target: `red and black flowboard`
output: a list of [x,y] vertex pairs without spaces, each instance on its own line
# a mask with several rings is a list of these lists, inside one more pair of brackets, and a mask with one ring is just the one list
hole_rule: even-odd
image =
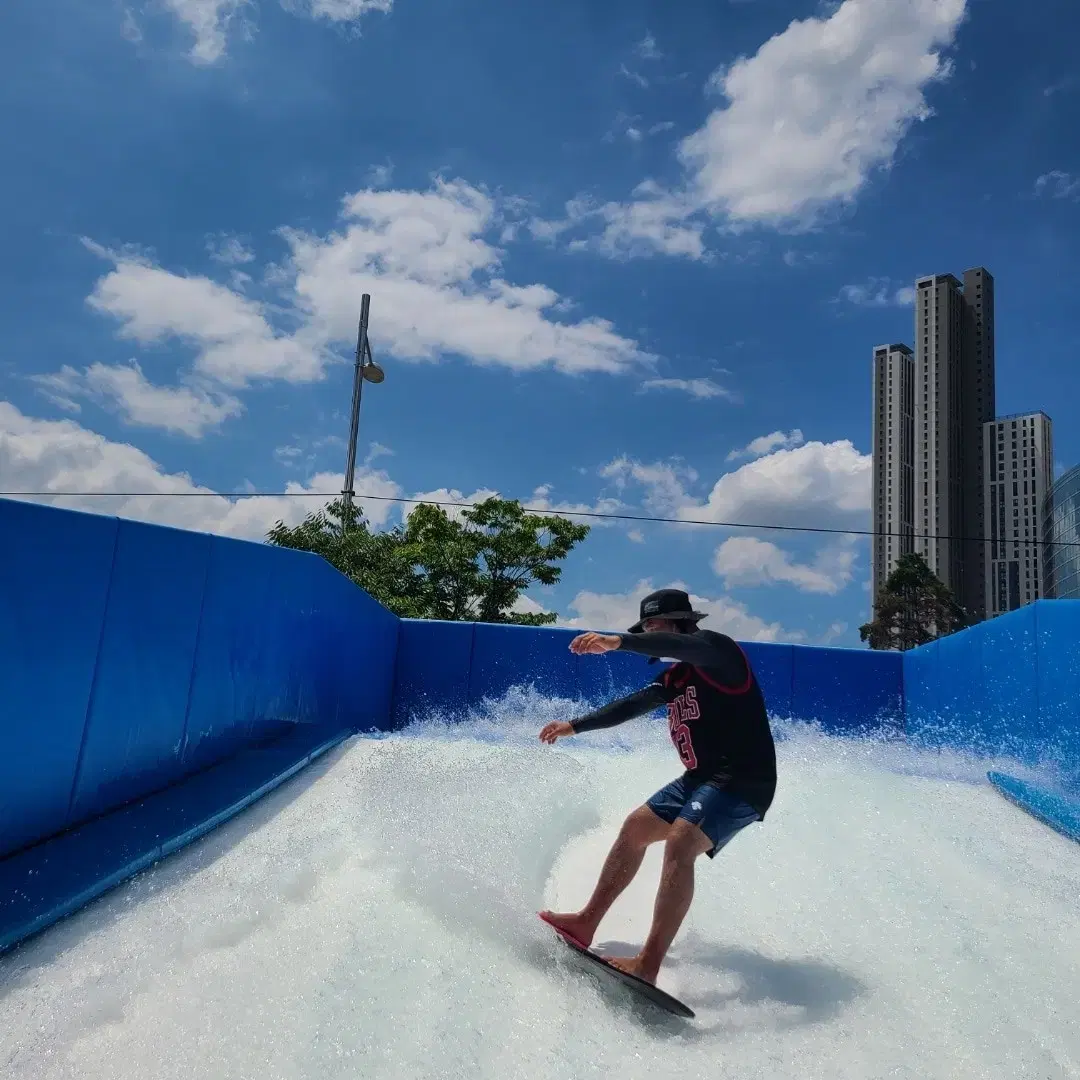
[[[580,956],[591,963],[599,970],[619,981],[655,1004],[669,1012],[687,1018],[693,1018],[696,1014],[687,1005],[658,987],[636,976],[621,970],[591,949],[586,947],[571,936],[553,926],[555,934]],[[541,920],[550,925],[541,915]]]

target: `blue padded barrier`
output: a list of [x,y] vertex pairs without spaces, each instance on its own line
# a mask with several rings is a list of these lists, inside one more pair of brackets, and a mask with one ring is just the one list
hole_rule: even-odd
[[[532,686],[541,694],[580,700],[583,709],[596,706],[638,690],[652,680],[663,666],[650,664],[641,655],[615,652],[599,656],[576,656],[569,652],[569,643],[579,630],[564,628],[535,628],[504,624],[478,624],[405,619],[400,622],[394,709],[394,726],[402,726],[432,710],[459,720],[484,699],[498,699],[513,687]],[[766,643],[743,644],[761,679],[771,714],[786,716],[791,702],[791,646]]]
[[224,759],[252,743],[308,725],[387,730],[393,726],[390,714],[398,619],[316,555],[12,500],[0,500],[0,858],[163,788]]
[[1052,735],[1039,711],[1039,659],[1037,624],[1042,604],[1031,605],[978,624],[906,653],[904,662],[908,738],[916,745],[935,748],[949,748],[982,755],[1005,755],[1027,764],[1038,764]]
[[[286,756],[345,729],[387,731],[430,709],[457,715],[522,685],[592,707],[640,688],[660,670],[633,653],[577,657],[567,650],[575,629],[399,620],[315,555],[0,499],[0,858],[7,871],[47,849],[30,923],[78,902],[233,812],[238,799],[214,810],[213,783],[235,766],[243,801],[265,783],[239,762],[260,760],[251,745],[271,741]],[[905,654],[745,642],[772,717],[817,720],[829,734],[897,726],[906,707],[913,739],[1080,766],[1080,602],[1052,601],[1035,605]],[[117,839],[128,828],[144,840]]]
[[935,746],[964,744],[972,748],[994,745],[994,719],[985,709],[986,694],[983,679],[983,651],[984,637],[981,626],[939,639],[936,646],[934,675],[935,683],[934,707],[927,725],[927,745],[931,737]]
[[139,798],[170,783],[181,775],[180,758],[211,537],[150,525],[121,520],[99,658],[87,717],[82,756],[68,822],[82,821],[126,801]]
[[1042,734],[1048,753],[1073,774],[1080,770],[1080,600],[1036,601],[1037,647],[1038,651],[1037,694]]
[[319,727],[299,728],[271,745],[246,749],[244,753],[169,788],[0,861],[0,953],[71,914],[115,886],[200,837],[255,802],[347,737],[348,731],[331,732]]
[[886,729],[901,730],[903,725],[902,706],[902,659],[899,652],[860,650],[795,645],[793,649],[792,715],[800,720],[819,724],[829,734],[857,734]]
[[356,730],[389,729],[398,619],[317,555],[213,537],[184,748],[184,769],[189,772],[238,750],[250,740],[277,734],[294,724],[341,722]]
[[1080,842],[1080,799],[1053,792],[1045,787],[1004,774],[992,771],[986,774],[990,782],[999,792],[1016,805],[1069,839]]
[[72,911],[113,885],[216,826],[354,730],[389,730],[398,619],[319,557],[306,553],[10,500],[0,500],[0,950]]
[[858,652],[854,650],[796,645],[793,649],[792,715],[801,720],[816,723],[830,733],[852,734],[902,724],[902,660],[898,653],[881,651]]
[[393,720],[395,727],[405,726],[414,718],[435,711],[460,718],[467,710],[474,631],[475,623],[404,619],[399,623],[396,665]]
[[499,699],[513,686],[532,686],[543,696],[578,699],[579,693],[577,657],[568,650],[569,643],[578,632],[572,629],[477,623],[474,632],[469,684],[469,700],[475,705],[485,698]]
[[[662,667],[650,664],[640,655],[616,652],[598,656],[573,656],[567,646],[579,631],[567,628],[536,628],[502,624],[472,624],[403,620],[400,625],[393,716],[398,727],[432,710],[459,720],[486,698],[497,700],[513,687],[534,686],[538,693],[581,701],[581,708],[594,707],[634,691],[651,681]],[[770,716],[780,719],[794,717],[818,721],[827,732],[901,731],[903,726],[902,659],[899,654],[794,646],[789,644],[741,642],[760,680]]]
[[215,536],[211,543],[206,587],[182,757],[186,772],[197,770],[238,750],[250,738],[273,733],[290,720],[301,719],[298,678],[310,642],[303,632],[298,608],[310,594],[314,566],[304,552],[286,562],[280,559],[283,550]]
[[400,619],[321,558],[307,554],[311,575],[311,595],[300,600],[303,622],[298,631],[308,660],[301,695],[303,720],[344,726],[356,731],[390,731],[394,725],[391,713],[394,690],[394,674]]
[[906,652],[902,656],[903,674],[905,730],[908,740],[921,744],[932,742],[933,722],[938,710],[939,694],[938,659],[939,640]]
[[576,656],[569,651],[569,643],[579,631],[571,629],[404,619],[400,622],[395,682],[394,723],[397,728],[433,711],[447,718],[461,719],[485,699],[498,699],[513,687],[534,686],[538,692],[582,701],[587,706],[597,705],[640,688],[654,677],[656,668],[638,655]]
[[[1035,605],[1030,605],[979,625],[976,629],[982,637],[981,680],[984,690],[984,707],[981,727],[972,741],[973,750],[986,753],[1000,752],[1032,765],[1039,760],[1043,735],[1038,706],[1038,663]],[[947,681],[953,677],[944,664],[941,669],[942,678]],[[963,677],[968,687],[975,685],[977,678]]]
[[793,715],[793,704],[792,695],[794,664],[794,646],[786,643],[760,642],[742,642],[741,646],[749,659],[761,688],[769,716],[774,719],[790,719]]
[[0,500],[0,857],[63,827],[67,821],[100,642],[117,535],[117,520],[13,500]]

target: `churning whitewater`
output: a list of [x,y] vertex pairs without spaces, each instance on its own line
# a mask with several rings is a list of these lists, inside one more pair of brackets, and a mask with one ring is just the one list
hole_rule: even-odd
[[[584,903],[623,816],[680,770],[662,721],[649,718],[542,747],[535,736],[546,719],[571,715],[574,704],[515,693],[457,725],[430,720],[386,738],[354,738],[238,818],[0,961],[0,1074],[11,1080],[188,1080],[193,1076],[263,1080],[461,1080],[584,1080],[589,1077],[651,1080],[660,1075],[750,1078],[1062,1080],[1080,1075],[1080,1030],[1073,1015],[1080,992],[1080,849],[1009,805],[983,781],[990,763],[936,754],[919,756],[897,743],[830,740],[801,725],[778,726],[778,795],[765,822],[745,829],[713,863],[699,863],[694,902],[658,982],[697,1011],[690,1022],[664,1015],[582,966],[535,916],[540,907],[572,908]],[[635,948],[648,928],[661,858],[652,848],[637,879],[616,903],[594,942],[606,949]]]

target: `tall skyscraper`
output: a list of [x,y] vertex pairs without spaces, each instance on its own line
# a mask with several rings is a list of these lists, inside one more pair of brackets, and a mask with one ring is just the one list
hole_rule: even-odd
[[987,597],[987,505],[985,497],[984,427],[995,416],[994,280],[984,267],[965,271],[962,282],[951,274],[932,275],[916,280],[914,352],[903,345],[878,346],[874,351],[873,440],[873,517],[876,534],[871,585],[874,598],[903,551],[917,550],[975,621],[985,618]]
[[875,347],[873,357],[873,514],[875,538],[871,574],[872,597],[876,597],[901,554],[912,551],[914,502],[913,472],[914,468],[914,409],[915,365],[913,351],[903,343]]
[[984,467],[987,478],[984,515],[989,526],[986,556],[988,568],[985,607],[988,616],[995,616],[1017,608],[1047,595],[1045,584],[1047,565],[1041,532],[1046,522],[1046,501],[1052,486],[1053,452],[1052,420],[1042,412],[997,418],[984,426]]
[[975,622],[986,616],[985,520],[983,426],[995,416],[993,277],[983,267],[965,271],[963,283],[949,273],[917,279],[915,307],[915,382],[914,525],[915,547]]
[[1042,539],[1046,542],[1042,583],[1045,597],[1053,599],[1080,599],[1080,466],[1075,466],[1055,479],[1046,502]]

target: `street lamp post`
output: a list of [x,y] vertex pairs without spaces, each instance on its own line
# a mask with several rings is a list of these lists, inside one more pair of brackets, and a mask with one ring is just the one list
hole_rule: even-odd
[[385,374],[382,368],[373,361],[368,334],[370,295],[363,293],[355,358],[350,434],[344,486],[342,491],[346,513],[342,529],[348,528],[348,513],[352,507],[355,496],[354,482],[358,429],[363,383],[367,381],[377,384],[384,380]]

